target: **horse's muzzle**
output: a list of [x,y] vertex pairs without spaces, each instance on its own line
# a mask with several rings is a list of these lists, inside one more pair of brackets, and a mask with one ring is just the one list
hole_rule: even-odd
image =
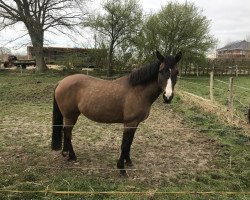
[[169,104],[170,104],[173,98],[173,93],[170,97],[166,97],[164,93],[163,96],[164,103]]

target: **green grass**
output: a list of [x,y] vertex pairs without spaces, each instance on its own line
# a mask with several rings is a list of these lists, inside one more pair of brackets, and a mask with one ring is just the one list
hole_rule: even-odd
[[[233,95],[234,113],[239,116],[243,119],[246,120],[246,113],[247,109],[250,105],[250,77],[248,76],[240,76],[238,77],[233,77],[234,79]],[[210,78],[206,76],[194,77],[196,76],[185,77],[180,78],[178,84],[180,88],[184,90],[202,97],[208,99],[210,98],[209,90]],[[228,94],[229,76],[215,76],[214,79],[214,100],[225,106],[229,105],[228,104]]]
[[[21,76],[19,72],[0,71],[0,101],[1,105],[0,116],[0,148],[1,152],[0,167],[0,189],[37,191],[41,190],[66,191],[81,191],[98,192],[102,191],[127,192],[152,192],[152,194],[140,195],[136,194],[120,195],[115,194],[71,195],[59,195],[48,193],[20,193],[0,192],[0,199],[125,199],[182,199],[186,200],[197,199],[240,199],[250,199],[250,195],[228,195],[212,194],[208,195],[188,194],[153,194],[154,191],[162,192],[197,191],[233,191],[237,192],[250,191],[250,149],[249,138],[243,135],[240,129],[220,123],[217,117],[209,113],[205,113],[194,105],[185,105],[177,95],[169,108],[159,99],[152,108],[151,118],[141,124],[132,147],[136,168],[148,168],[148,171],[131,171],[128,179],[120,178],[117,171],[107,170],[84,170],[79,168],[96,167],[114,169],[116,165],[116,160],[119,155],[119,149],[121,137],[121,126],[94,123],[84,118],[79,119],[74,132],[75,144],[79,161],[78,163],[69,163],[56,152],[50,151],[50,130],[52,103],[52,96],[55,84],[67,74],[48,72],[44,74],[37,74],[33,72],[24,72]],[[200,168],[194,164],[188,165],[189,159],[197,159],[188,155],[182,156],[182,148],[188,145],[192,146],[204,146],[205,153],[210,153],[215,157],[206,164],[208,169]],[[174,133],[164,130],[170,121],[175,126],[175,120],[185,128],[190,128],[190,131],[181,131]],[[197,128],[201,130],[191,133],[195,135],[185,142],[180,140]],[[166,167],[169,161],[171,168],[176,167],[177,172],[172,171]],[[173,149],[173,156],[166,154],[171,149]],[[169,114],[175,119],[166,119]],[[206,130],[220,128],[220,131]],[[187,158],[187,163],[180,160]],[[177,134],[178,138],[170,136]],[[150,159],[150,154],[155,155]],[[211,145],[211,152],[208,151]],[[180,147],[175,150],[175,146]],[[204,152],[199,157],[200,160]]]
[[[249,191],[250,187],[250,138],[242,134],[239,128],[228,126],[228,125],[219,123],[216,116],[214,116],[209,113],[201,112],[201,110],[194,105],[192,107],[191,105],[184,107],[185,106],[180,107],[178,103],[174,105],[174,109],[178,112],[183,114],[185,121],[194,127],[198,127],[204,131],[201,130],[201,134],[206,134],[213,140],[219,141],[221,148],[220,152],[220,156],[213,162],[218,169],[222,169],[224,170],[211,171],[196,178],[197,181],[208,185],[212,185],[216,187],[221,188],[221,190],[226,190],[226,188],[230,188],[238,190],[245,190]],[[177,101],[181,101],[181,99],[177,98]],[[214,131],[211,129],[219,129]],[[247,197],[242,198],[248,199]]]

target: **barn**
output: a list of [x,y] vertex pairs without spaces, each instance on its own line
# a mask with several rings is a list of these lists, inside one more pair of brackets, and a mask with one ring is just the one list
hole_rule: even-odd
[[[59,63],[63,61],[71,61],[72,59],[72,62],[76,61],[79,63],[85,63],[85,65],[89,66],[94,65],[98,65],[95,61],[97,57],[106,58],[106,49],[101,49],[81,48],[74,48],[54,47],[43,47],[44,58],[45,58],[46,63]],[[27,55],[28,59],[34,59],[35,55],[34,48],[33,46],[27,46]]]

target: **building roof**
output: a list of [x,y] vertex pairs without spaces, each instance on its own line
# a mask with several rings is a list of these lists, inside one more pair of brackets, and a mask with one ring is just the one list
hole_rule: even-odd
[[[80,48],[79,48],[63,47],[43,47],[43,50],[56,51],[70,52],[71,51],[75,52],[76,51],[83,51],[81,52],[90,51],[94,49]],[[27,46],[27,50],[34,50],[34,47],[32,46]]]
[[250,50],[250,42],[249,42],[245,40],[241,41],[239,41],[231,43],[221,48],[217,49],[217,51],[233,50]]

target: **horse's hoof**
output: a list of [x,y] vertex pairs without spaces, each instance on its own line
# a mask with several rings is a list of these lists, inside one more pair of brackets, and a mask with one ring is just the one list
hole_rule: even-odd
[[125,165],[129,167],[133,167],[134,166],[131,160],[130,161],[126,161],[125,164]]
[[127,170],[120,170],[120,177],[123,178],[128,178],[129,177],[126,171]]
[[71,156],[73,157],[69,157],[68,160],[69,161],[76,161],[77,159],[77,157],[75,156]]
[[65,158],[68,154],[68,152],[64,151],[62,153],[63,158],[64,156]]

